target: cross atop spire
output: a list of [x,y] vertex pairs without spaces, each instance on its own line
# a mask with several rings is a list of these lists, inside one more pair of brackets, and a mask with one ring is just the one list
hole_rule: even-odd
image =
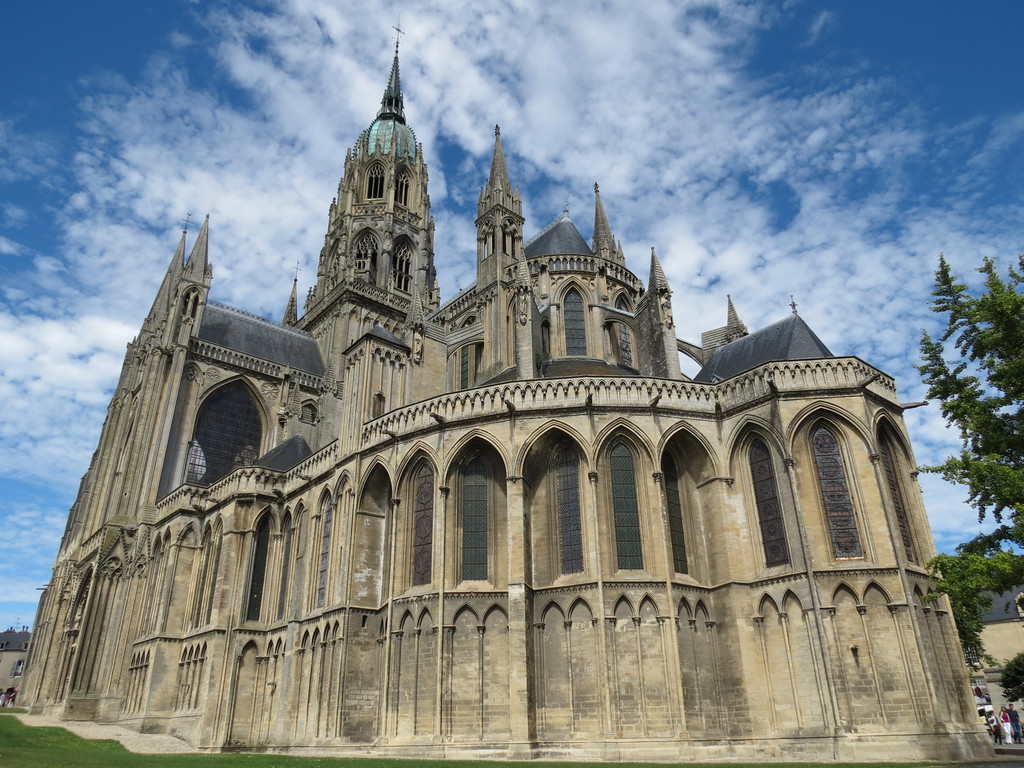
[[383,95],[380,109],[377,118],[391,118],[401,123],[405,123],[403,99],[400,82],[398,48],[398,35],[402,31],[396,26],[397,31],[394,57],[389,81]]

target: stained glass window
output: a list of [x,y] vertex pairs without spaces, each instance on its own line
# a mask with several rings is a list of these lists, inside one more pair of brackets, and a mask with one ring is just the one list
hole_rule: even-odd
[[470,360],[472,353],[471,345],[466,345],[461,348],[460,355],[460,388],[466,388],[470,386]]
[[[624,323],[620,322],[615,325],[617,325],[620,359],[622,365],[629,366],[633,366],[631,338],[629,327]],[[620,296],[616,303],[616,308],[626,311],[628,308],[624,297]]]
[[475,458],[468,462],[463,471],[462,522],[462,579],[467,580],[483,580],[488,578],[488,515],[489,511],[488,486],[488,475],[486,466],[480,458]]
[[586,356],[587,351],[584,310],[582,298],[577,290],[571,289],[566,293],[564,301],[564,315],[566,354]]
[[368,170],[367,177],[367,199],[381,199],[384,195],[384,167],[378,163],[374,163]]
[[617,565],[619,569],[643,569],[643,562],[633,454],[625,444],[619,443],[612,448],[610,455],[612,500],[617,555]]
[[557,484],[557,504],[558,540],[561,573],[566,574],[583,572],[583,564],[580,510],[579,468],[579,456],[573,445],[563,444],[556,449],[553,459]]
[[897,521],[898,527],[905,552],[908,561],[916,563],[906,505],[901,485],[898,479],[896,471],[897,464],[890,441],[886,436],[881,439],[881,452],[885,474]]
[[217,390],[206,399],[198,411],[193,439],[188,450],[186,473],[186,483],[211,484],[238,467],[251,465],[259,456],[262,436],[262,423],[259,411],[247,387],[242,382],[234,382]]
[[281,577],[276,615],[278,619],[283,618],[286,610],[290,576],[292,551],[294,529],[290,517],[286,517],[284,524],[284,537],[282,558]]
[[812,448],[825,512],[835,557],[840,558],[856,558],[863,557],[863,553],[839,444],[834,434],[827,427],[819,426],[812,433]]
[[790,563],[790,559],[774,467],[769,449],[762,439],[755,439],[750,448],[749,457],[755,502],[766,563],[767,567]]
[[679,477],[675,462],[671,456],[665,455],[662,466],[665,488],[671,543],[674,570],[678,573],[688,573],[688,567],[683,524],[682,509],[679,485]]
[[270,515],[264,515],[257,528],[254,541],[250,582],[247,601],[245,619],[252,621],[260,620],[265,581],[270,535]]
[[316,606],[321,607],[325,604],[332,529],[334,504],[332,497],[328,495],[322,503],[322,531],[317,583]]
[[414,508],[413,512],[414,522],[413,547],[413,585],[421,585],[431,583],[433,510],[434,504],[434,487],[433,474],[429,466],[424,464],[417,473],[414,482]]

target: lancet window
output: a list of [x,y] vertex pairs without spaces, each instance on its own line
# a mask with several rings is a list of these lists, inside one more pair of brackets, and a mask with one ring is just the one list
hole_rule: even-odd
[[385,182],[385,173],[383,165],[379,163],[375,163],[368,168],[367,177],[366,196],[368,200],[382,199],[384,196]]
[[[631,338],[629,327],[625,323],[619,322],[617,326],[619,351],[621,364],[627,366],[632,366],[633,362]],[[616,308],[621,310],[628,311],[628,307],[624,297],[620,296],[616,302]]]
[[411,272],[412,254],[407,243],[403,242],[396,247],[393,256],[392,281],[395,289],[408,293],[411,289],[412,276]]
[[258,524],[254,538],[245,613],[245,620],[252,621],[258,621],[261,615],[270,540],[270,515],[264,515]]
[[579,459],[578,451],[570,443],[562,443],[556,449],[552,459],[556,481],[556,497],[560,570],[562,574],[578,573],[583,571],[583,559],[580,502]]
[[355,266],[357,274],[372,284],[376,284],[376,275],[378,255],[377,242],[371,234],[366,233],[356,243]]
[[285,614],[289,589],[292,563],[292,551],[294,535],[294,527],[290,516],[286,516],[283,525],[284,532],[281,574],[276,615],[276,619],[283,619]]
[[898,464],[890,438],[883,436],[880,442],[880,449],[886,480],[889,490],[903,547],[908,561],[916,563],[916,559],[911,531],[903,489],[898,477]]
[[472,459],[465,465],[462,475],[462,579],[467,580],[483,580],[488,578],[489,473],[483,460],[477,457]]
[[636,483],[634,457],[632,452],[625,444],[620,442],[611,449],[610,456],[612,501],[617,557],[617,568],[622,569],[643,569],[643,562]]
[[566,294],[563,302],[564,310],[564,319],[566,354],[571,355],[585,356],[587,352],[585,321],[583,302],[581,295],[574,289],[570,289]]
[[413,576],[412,585],[429,584],[431,580],[432,562],[432,542],[434,499],[434,479],[432,469],[424,463],[417,472],[414,480],[413,541],[412,554]]
[[749,461],[753,485],[754,496],[766,565],[770,567],[790,563],[790,557],[778,491],[775,470],[770,451],[764,441],[759,438],[752,442],[749,452]]
[[398,172],[396,180],[396,195],[395,193],[396,202],[404,206],[408,206],[410,180],[408,172],[404,169]]
[[333,523],[334,499],[328,494],[321,503],[321,537],[316,586],[316,607],[324,607],[326,597],[331,538]]
[[689,573],[685,540],[683,517],[683,510],[681,500],[679,475],[675,461],[672,456],[667,455],[663,458],[662,467],[666,499],[673,564],[676,573]]
[[824,510],[829,530],[834,556],[838,558],[863,558],[863,552],[839,443],[832,431],[824,426],[819,426],[812,432],[812,448]]

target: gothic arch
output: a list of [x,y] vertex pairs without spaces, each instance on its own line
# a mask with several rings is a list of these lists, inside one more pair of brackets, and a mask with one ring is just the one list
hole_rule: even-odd
[[866,450],[871,446],[871,436],[859,419],[846,410],[828,402],[817,401],[802,408],[790,422],[786,432],[785,439],[791,455],[796,455],[797,447],[801,434],[807,432],[818,422],[827,422],[847,435],[856,435]]
[[623,417],[618,417],[603,428],[594,439],[594,456],[603,456],[611,444],[617,440],[626,440],[642,458],[645,463],[651,466],[655,465],[655,449],[648,437],[629,420]]
[[191,436],[186,451],[185,482],[208,485],[225,476],[239,466],[251,465],[261,455],[269,421],[263,400],[245,377],[235,376],[207,391],[197,405],[192,422]]
[[510,465],[510,460],[506,452],[506,447],[491,434],[478,428],[474,428],[461,437],[451,448],[448,454],[448,462],[443,468],[443,474],[450,482],[454,468],[463,460],[467,450],[474,449],[478,451],[486,450],[493,451],[502,464],[502,472],[507,472]]
[[514,460],[511,471],[516,474],[527,475],[530,470],[529,466],[531,462],[535,461],[539,451],[542,453],[563,439],[571,440],[576,446],[580,453],[582,461],[588,466],[592,466],[592,457],[588,450],[588,443],[580,431],[568,424],[556,421],[550,421],[534,429],[532,433],[526,436],[517,455]]

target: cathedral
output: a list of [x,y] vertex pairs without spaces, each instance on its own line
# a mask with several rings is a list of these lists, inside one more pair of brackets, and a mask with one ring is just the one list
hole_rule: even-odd
[[[146,318],[128,349],[96,450],[70,512],[50,583],[42,596],[21,698],[35,712],[174,735],[205,751],[272,751],[292,754],[629,760],[954,760],[989,756],[970,698],[964,661],[945,597],[935,601],[925,566],[934,550],[894,379],[861,359],[833,354],[796,312],[750,333],[729,301],[724,326],[703,332],[699,344],[678,339],[668,280],[653,248],[646,280],[631,271],[594,186],[594,224],[589,243],[567,212],[527,238],[521,200],[495,128],[493,158],[477,202],[476,282],[446,302],[439,295],[426,161],[405,115],[397,49],[379,112],[346,155],[312,289],[301,303],[295,285],[280,323],[213,301],[208,218],[189,249],[183,234]],[[680,354],[701,368],[693,377],[681,373]]]

